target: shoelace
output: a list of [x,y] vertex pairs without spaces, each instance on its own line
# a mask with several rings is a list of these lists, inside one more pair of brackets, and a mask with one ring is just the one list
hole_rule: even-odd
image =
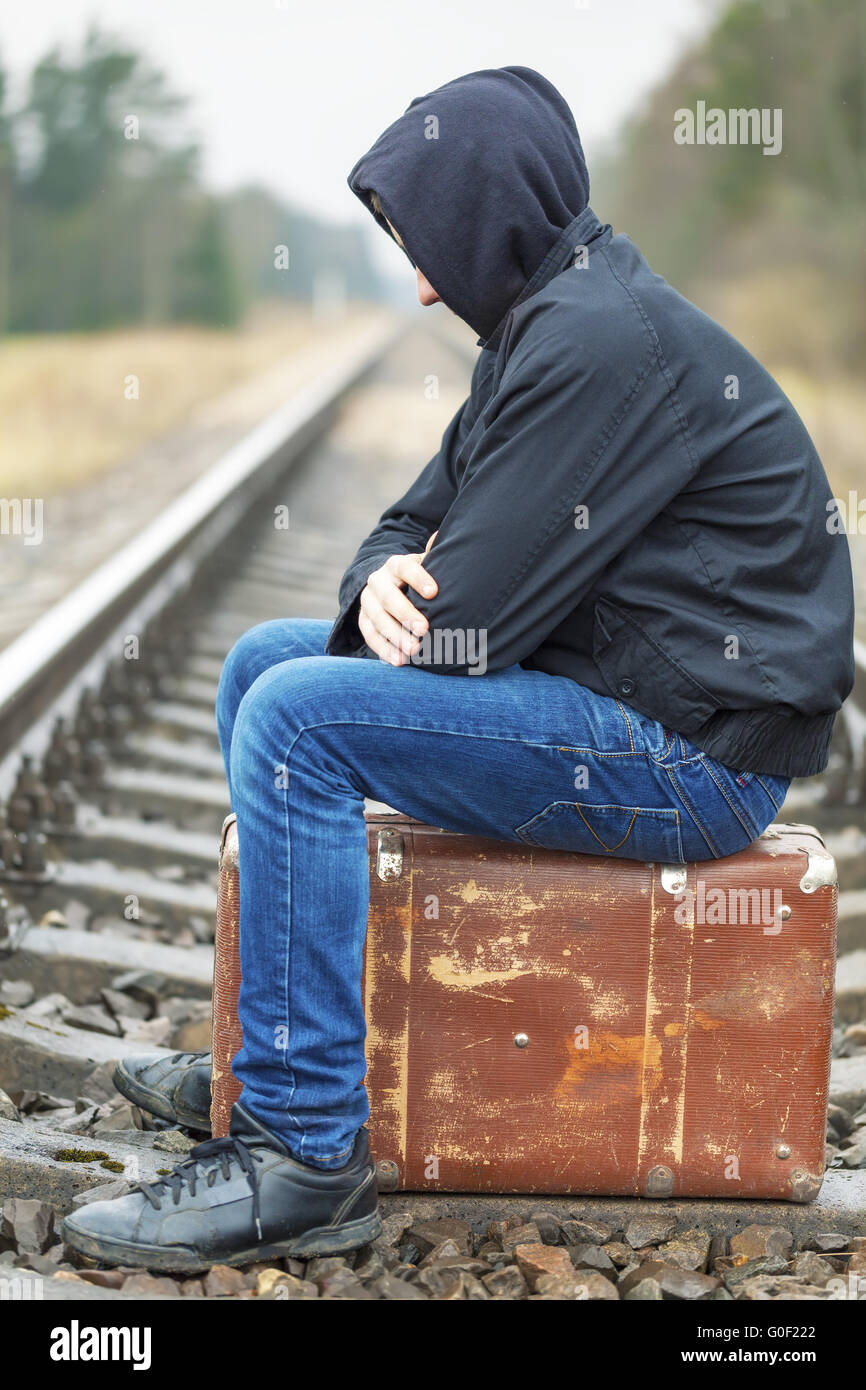
[[236,1162],[246,1175],[253,1197],[253,1213],[258,1239],[263,1240],[260,1218],[258,1175],[255,1170],[255,1164],[264,1162],[263,1155],[251,1150],[242,1138],[229,1136],[206,1141],[191,1150],[187,1159],[178,1165],[171,1174],[151,1182],[142,1182],[136,1185],[155,1210],[161,1210],[162,1199],[168,1194],[160,1189],[168,1189],[176,1206],[179,1202],[184,1186],[188,1188],[190,1195],[195,1197],[197,1181],[202,1177],[209,1187],[213,1187],[219,1170],[226,1181],[232,1177],[232,1163]]

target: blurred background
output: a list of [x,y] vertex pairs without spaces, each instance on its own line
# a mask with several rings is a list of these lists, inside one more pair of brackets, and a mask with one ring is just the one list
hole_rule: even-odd
[[[389,0],[311,5],[305,0],[161,0],[144,7],[127,0],[49,0],[27,7],[0,5],[0,495],[44,498],[45,532],[41,546],[0,534],[1,645],[164,506],[226,448],[314,375],[372,318],[399,311],[421,315],[405,258],[374,225],[345,185],[350,166],[410,100],[465,71],[510,63],[534,66],[555,81],[572,106],[588,154],[594,210],[634,239],[658,271],[741,338],[777,375],[814,435],[837,495],[859,486],[866,417],[863,386],[866,369],[866,9],[855,0],[544,0],[530,11],[516,0],[443,1],[418,13]],[[702,100],[709,106],[783,109],[782,152],[767,157],[759,145],[685,146],[673,142],[674,112]],[[402,440],[423,465],[456,402],[444,389],[415,438]]]
[[[412,6],[389,0],[0,0],[0,1192],[77,1202],[110,1176],[91,1164],[59,1163],[73,1134],[100,1146],[82,1151],[117,1177],[154,1177],[188,1139],[137,1133],[147,1121],[112,1086],[115,1061],[131,1053],[210,1048],[217,833],[230,804],[213,714],[225,654],[245,631],[272,617],[334,618],[339,578],[363,537],[427,462],[468,389],[476,336],[441,305],[421,309],[410,264],[346,187],[349,169],[410,102],[465,72],[504,65],[531,66],[548,76],[571,104],[587,155],[593,211],[636,242],[656,270],[728,328],[776,375],[809,426],[845,513],[859,596],[866,576],[858,503],[866,428],[866,6],[862,0],[452,0]],[[866,645],[859,643],[855,689],[839,718],[827,773],[791,788],[781,818],[819,824],[839,868],[836,1005],[827,1165],[848,1170],[825,1195],[833,1232],[860,1230],[866,1135]],[[780,145],[676,143],[676,112],[766,110]],[[0,1267],[56,1257],[30,1254],[37,1225],[50,1242],[53,1218],[5,1206]],[[477,963],[499,980],[513,937],[501,935]],[[395,1040],[370,1033],[392,1073]]]

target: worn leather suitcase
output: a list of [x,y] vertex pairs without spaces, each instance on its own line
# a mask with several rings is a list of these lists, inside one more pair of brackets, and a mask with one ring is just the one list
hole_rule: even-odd
[[[670,866],[538,849],[445,832],[397,815],[368,815],[371,893],[364,977],[371,1140],[381,1189],[668,1196],[767,1197],[803,1202],[815,1198],[822,1182],[834,984],[836,905],[836,867],[815,828],[774,824],[747,850],[722,860]],[[238,1022],[237,838],[233,817],[223,830],[214,983],[213,1131],[224,1135],[238,1087],[230,1067],[241,1040]]]

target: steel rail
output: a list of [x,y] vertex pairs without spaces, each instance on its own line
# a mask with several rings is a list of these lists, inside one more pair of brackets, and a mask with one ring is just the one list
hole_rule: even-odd
[[0,653],[0,796],[8,793],[14,762],[22,750],[38,754],[43,741],[35,731],[47,718],[69,710],[78,694],[98,670],[101,654],[117,636],[119,625],[134,614],[139,624],[163,607],[168,598],[189,582],[204,558],[211,554],[254,504],[328,427],[340,402],[404,332],[403,323],[372,326],[330,369],[305,386],[230,449],[135,538],[99,566]]

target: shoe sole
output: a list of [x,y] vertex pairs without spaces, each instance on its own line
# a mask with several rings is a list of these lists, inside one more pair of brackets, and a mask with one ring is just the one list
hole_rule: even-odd
[[382,1231],[382,1221],[377,1210],[367,1216],[337,1227],[315,1228],[287,1241],[255,1246],[243,1251],[223,1253],[215,1251],[206,1261],[187,1250],[166,1248],[93,1237],[64,1222],[63,1237],[66,1244],[79,1253],[104,1263],[180,1273],[202,1273],[217,1264],[236,1266],[272,1259],[292,1257],[304,1259],[319,1256],[346,1253],[374,1240]]
[[127,1099],[147,1113],[172,1124],[179,1124],[206,1134],[211,1134],[210,1116],[204,1116],[198,1113],[173,1106],[161,1093],[145,1086],[125,1069],[123,1061],[119,1061],[116,1066],[113,1076],[113,1085]]

